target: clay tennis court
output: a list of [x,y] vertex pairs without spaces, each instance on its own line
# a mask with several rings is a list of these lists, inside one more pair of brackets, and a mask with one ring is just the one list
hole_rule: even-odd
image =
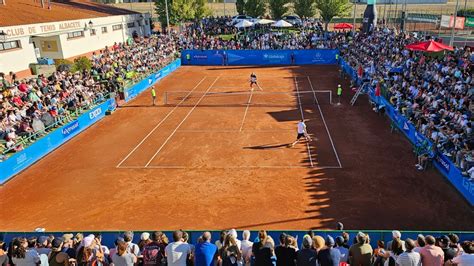
[[[347,81],[341,82],[336,66],[300,67],[183,67],[157,84],[158,106],[151,106],[151,93],[147,91],[73,139],[1,187],[0,230],[29,231],[42,226],[48,231],[75,230],[147,230],[248,228],[283,229],[333,229],[338,220],[349,229],[474,230],[473,212],[460,195],[433,168],[421,173],[414,169],[415,157],[407,140],[398,133],[391,133],[387,119],[371,111],[365,97],[361,97],[354,108],[348,104],[351,97]],[[304,117],[313,141],[299,143],[293,148],[287,147],[296,137],[296,124]],[[256,72],[262,92],[257,89],[250,94],[248,80],[251,72]],[[345,89],[340,106],[334,93],[330,96],[340,81]]]

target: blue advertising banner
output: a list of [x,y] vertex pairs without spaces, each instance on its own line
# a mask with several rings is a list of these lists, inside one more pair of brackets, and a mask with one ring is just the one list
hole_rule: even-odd
[[183,65],[259,65],[306,65],[310,64],[314,65],[321,64],[336,64],[336,54],[338,54],[338,50],[328,49],[315,49],[313,50],[183,50],[181,54],[181,61]]
[[[75,120],[48,134],[42,138],[36,141],[25,149],[14,154],[6,160],[0,163],[0,184],[4,183],[17,174],[28,167],[84,130],[104,117],[107,111],[113,111],[116,106],[115,99],[108,99],[107,101],[84,113]],[[127,101],[135,97],[141,92],[150,86],[177,69],[181,64],[180,59],[177,59],[157,73],[153,74],[127,90],[129,92]]]
[[[446,156],[438,152],[437,152],[431,156],[433,156],[433,163],[435,166],[450,182],[473,207],[474,205],[474,182],[468,180],[468,178],[464,177],[458,167]],[[414,125],[395,109],[388,100],[381,96],[375,96],[375,91],[372,87],[369,91],[369,95],[370,99],[380,105],[384,105],[385,107],[386,113],[403,134],[416,146],[420,145],[423,143],[428,144],[428,147],[433,147],[431,141],[417,130]],[[346,73],[353,77],[354,70],[349,67],[344,60],[341,60],[341,66]],[[356,79],[357,75],[355,75]]]
[[124,91],[125,97],[125,101],[127,102],[139,95],[142,92],[160,80],[176,70],[180,65],[181,67],[181,59],[177,59],[157,72],[149,76],[133,86],[129,88]]

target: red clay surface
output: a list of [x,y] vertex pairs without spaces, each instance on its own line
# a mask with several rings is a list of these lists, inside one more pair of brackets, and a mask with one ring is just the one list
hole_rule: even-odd
[[[361,97],[354,108],[349,105],[351,94],[346,80],[342,82],[345,89],[341,105],[330,105],[328,93],[316,92],[323,116],[316,105],[313,91],[334,90],[340,80],[335,66],[314,67],[225,67],[182,67],[157,85],[158,96],[167,91],[195,91],[176,108],[179,97],[169,106],[151,106],[150,91],[146,92],[70,141],[22,173],[0,188],[0,231],[29,231],[41,226],[49,230],[147,230],[247,228],[284,229],[334,229],[336,221],[342,221],[348,229],[474,230],[472,209],[434,168],[422,173],[414,170],[415,159],[410,144],[398,133],[390,133],[387,119],[371,111],[365,97]],[[308,145],[300,143],[292,149],[286,146],[296,138],[296,123],[304,115],[313,141]],[[265,94],[254,93],[248,104],[250,96],[235,93],[248,90],[248,75],[256,71]],[[296,92],[306,92],[299,97],[289,94],[268,94],[272,92]],[[227,92],[219,95],[201,97],[203,92]]]

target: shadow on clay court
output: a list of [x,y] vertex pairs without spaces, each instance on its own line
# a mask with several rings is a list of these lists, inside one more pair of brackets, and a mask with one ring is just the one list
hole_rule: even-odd
[[243,147],[243,149],[261,150],[274,149],[288,148],[291,143],[285,143],[283,144],[268,144],[253,146]]

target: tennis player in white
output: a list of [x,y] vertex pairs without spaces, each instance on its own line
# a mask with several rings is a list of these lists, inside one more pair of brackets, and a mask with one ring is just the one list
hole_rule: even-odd
[[298,122],[297,127],[297,137],[295,141],[290,145],[290,147],[294,147],[299,141],[303,136],[307,142],[311,142],[312,141],[310,137],[307,132],[307,128],[304,119],[302,119]]
[[252,92],[253,90],[253,85],[255,84],[260,91],[264,91],[262,89],[257,82],[257,77],[255,73],[253,71],[250,76],[250,88]]

